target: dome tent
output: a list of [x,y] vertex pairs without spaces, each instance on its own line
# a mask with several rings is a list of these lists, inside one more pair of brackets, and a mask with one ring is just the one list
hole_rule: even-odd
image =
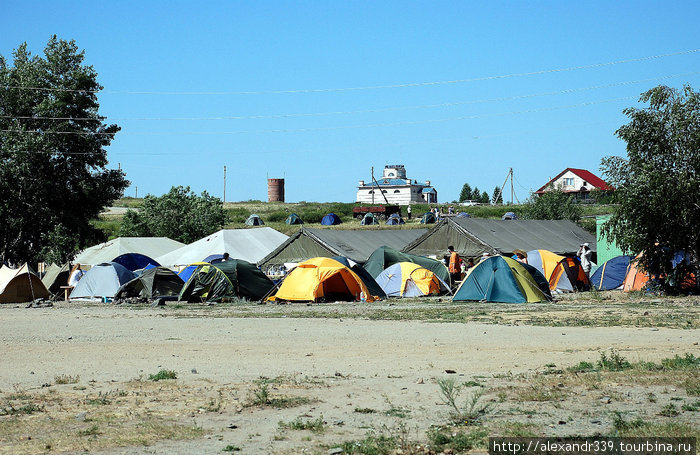
[[513,303],[540,302],[551,300],[551,294],[546,281],[540,272],[533,267],[503,256],[494,256],[484,260],[472,270],[454,295],[453,301],[475,301]]
[[601,266],[591,275],[590,280],[593,286],[598,290],[605,290],[622,289],[625,278],[630,268],[631,256],[622,255],[611,258]]
[[322,218],[321,223],[323,225],[337,225],[342,223],[342,222],[338,216],[334,213],[329,213]]
[[432,224],[436,223],[437,219],[434,213],[430,212],[426,212],[422,217],[420,223],[423,224]]
[[178,296],[184,284],[183,280],[174,272],[167,268],[163,267],[156,267],[147,270],[137,277],[121,286],[115,295],[115,299],[123,298],[136,297],[147,299],[152,299],[158,297],[171,296]]
[[375,300],[359,276],[342,264],[334,259],[323,257],[316,257],[300,263],[287,275],[274,296],[269,300],[278,301],[296,301],[313,302],[321,300],[326,301],[356,301],[362,292],[368,302]]
[[95,265],[82,276],[70,294],[70,299],[80,299],[93,300],[108,297],[112,299],[122,285],[137,277],[137,275],[120,264],[112,262]]
[[286,218],[285,223],[289,225],[299,225],[304,224],[302,220],[296,213],[292,213]]
[[260,226],[265,224],[258,214],[252,214],[246,219],[245,224],[249,226]]
[[378,225],[379,223],[378,218],[372,213],[369,213],[365,214],[360,223],[362,225]]
[[252,300],[260,300],[274,287],[274,283],[252,263],[238,259],[232,259],[227,261],[211,264],[202,264],[197,267],[183,287],[179,295],[179,300],[191,302],[219,302],[226,299],[242,298]]
[[417,297],[431,295],[437,295],[449,292],[449,286],[431,271],[417,264],[409,262],[400,262],[392,265],[379,274],[376,280],[388,297]]

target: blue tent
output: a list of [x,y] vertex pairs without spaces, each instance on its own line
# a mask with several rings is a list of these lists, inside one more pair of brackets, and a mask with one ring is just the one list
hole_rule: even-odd
[[206,257],[202,262],[206,262],[211,263],[220,262],[223,258],[223,254],[217,254],[212,254]]
[[322,226],[323,225],[337,225],[343,223],[337,215],[333,213],[328,213],[330,214],[325,215],[321,221]]
[[456,215],[457,217],[466,218],[470,217],[470,215],[468,213],[464,212],[460,212]]
[[125,253],[113,259],[112,262],[118,263],[126,268],[131,271],[133,271],[147,267],[150,264],[154,266],[161,266],[158,262],[151,258],[145,255],[138,253]]
[[398,225],[405,224],[405,223],[404,219],[399,215],[400,214],[394,213],[387,219],[386,224],[389,225]]
[[191,276],[198,267],[199,265],[194,264],[188,266],[179,272],[178,275],[183,281],[183,282],[187,282]]
[[516,220],[518,219],[517,215],[513,212],[507,212],[502,216],[502,220]]
[[426,212],[422,217],[420,223],[423,224],[432,224],[436,223],[437,220],[435,214],[431,212]]
[[623,285],[624,280],[630,267],[631,256],[616,256],[606,262],[596,270],[594,274],[590,278],[592,285],[598,290],[611,290],[619,288]]

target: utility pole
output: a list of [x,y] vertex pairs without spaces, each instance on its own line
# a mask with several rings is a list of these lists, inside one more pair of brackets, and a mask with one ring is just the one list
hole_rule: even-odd
[[224,185],[223,190],[223,201],[225,204],[226,200],[226,167],[224,164],[223,171],[223,181]]
[[139,187],[135,186],[135,198],[138,198],[138,188]]
[[[374,177],[373,166],[371,168],[371,178],[373,182],[375,181]],[[374,205],[374,197],[376,189],[374,190],[373,190],[371,194],[372,194],[372,205]]]

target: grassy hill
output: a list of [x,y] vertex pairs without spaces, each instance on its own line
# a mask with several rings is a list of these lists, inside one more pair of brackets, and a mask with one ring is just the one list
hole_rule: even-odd
[[[379,226],[361,226],[360,221],[352,218],[352,210],[354,206],[360,204],[350,203],[328,202],[271,203],[259,201],[246,201],[244,202],[225,202],[224,207],[230,221],[225,227],[230,229],[245,228],[244,222],[250,214],[256,213],[262,218],[266,225],[290,236],[299,229],[299,225],[293,226],[285,224],[286,218],[292,213],[299,215],[307,227],[321,227],[320,221],[325,214],[332,212],[337,214],[344,223],[334,228],[343,229],[372,229],[385,228],[383,224]],[[522,206],[516,205],[482,205],[465,207],[454,204],[455,211],[465,211],[475,218],[499,219],[507,211],[519,213]],[[579,224],[591,232],[595,233],[595,216],[611,213],[611,205],[583,205],[583,218]],[[427,204],[414,204],[412,208],[413,220],[406,219],[406,207],[401,207],[401,213],[406,221],[406,225],[394,227],[391,229],[409,229],[423,227],[420,223],[420,216],[431,208]],[[93,223],[105,231],[110,238],[117,237],[122,215],[104,215]],[[143,200],[134,198],[123,198],[114,203],[114,207],[122,207],[137,209],[142,205]],[[445,213],[449,204],[441,204]]]

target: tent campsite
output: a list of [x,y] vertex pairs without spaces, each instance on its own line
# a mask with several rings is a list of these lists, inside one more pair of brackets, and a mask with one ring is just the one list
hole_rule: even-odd
[[438,278],[445,282],[449,282],[449,273],[447,268],[442,262],[429,258],[408,253],[401,252],[393,248],[386,246],[381,246],[375,250],[364,264],[364,268],[376,279],[382,271],[394,264],[401,262],[411,262],[419,265],[435,273]]

